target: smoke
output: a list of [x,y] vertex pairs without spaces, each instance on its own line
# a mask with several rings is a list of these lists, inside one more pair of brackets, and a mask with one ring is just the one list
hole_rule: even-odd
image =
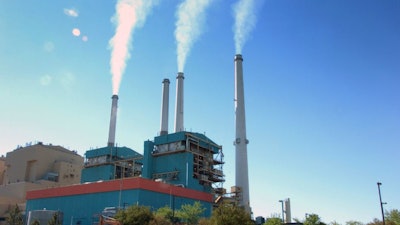
[[193,44],[198,38],[200,36],[205,17],[204,13],[211,0],[187,0],[183,2],[178,6],[176,17],[178,17],[176,23],[175,36],[177,44],[177,55],[178,71],[183,72],[184,67],[187,56]]
[[115,35],[110,39],[109,43],[111,50],[111,57],[110,62],[112,78],[112,82],[113,94],[118,94],[121,80],[126,67],[126,60],[130,59],[131,40],[132,34],[136,28],[140,27],[144,24],[147,15],[150,11],[155,2],[154,0],[118,0],[116,7],[116,12],[112,19],[112,20],[116,26]]
[[234,33],[235,49],[237,54],[241,54],[243,46],[247,39],[250,32],[251,32],[255,25],[256,19],[255,13],[256,9],[254,0],[239,0],[233,7],[233,11],[235,19],[234,28],[233,27]]

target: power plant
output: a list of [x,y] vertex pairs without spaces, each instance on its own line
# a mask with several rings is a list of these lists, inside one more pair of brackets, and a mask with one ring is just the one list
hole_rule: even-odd
[[[179,209],[182,205],[200,202],[205,210],[202,216],[208,217],[212,214],[212,209],[225,200],[242,207],[250,214],[249,186],[247,154],[247,144],[245,114],[242,55],[236,55],[234,61],[235,97],[235,151],[236,157],[235,186],[231,188],[231,193],[227,193],[223,185],[225,178],[222,167],[224,164],[222,147],[204,134],[184,130],[184,72],[178,72],[176,78],[175,120],[174,132],[170,134],[168,126],[169,106],[169,79],[162,80],[160,127],[159,135],[150,140],[144,141],[143,154],[125,146],[117,146],[116,141],[116,127],[119,96],[115,94],[111,96],[112,101],[107,146],[86,150],[82,170],[79,177],[74,169],[59,171],[71,171],[67,173],[50,171],[51,179],[56,180],[62,180],[68,177],[80,180],[79,184],[63,186],[54,186],[49,188],[27,191],[26,196],[26,209],[27,215],[32,215],[29,221],[36,219],[33,215],[48,215],[42,210],[47,208],[49,212],[57,211],[63,216],[63,225],[72,224],[88,225],[101,223],[102,213],[105,209],[118,209],[133,205],[149,206],[153,211],[168,205],[172,210]],[[20,174],[24,177],[32,177],[32,171],[26,170],[26,174]],[[33,165],[36,159],[29,159],[27,165]]]
[[183,86],[184,74],[179,72],[176,79],[175,133],[168,133],[169,89],[170,80],[164,78],[162,87],[160,128],[159,135],[152,140],[144,141],[143,154],[124,146],[117,146],[115,143],[118,100],[117,94],[112,96],[109,136],[107,146],[86,151],[84,166],[82,171],[80,184],[62,187],[31,191],[27,193],[26,211],[31,212],[45,208],[58,210],[64,214],[64,224],[77,224],[88,225],[99,222],[99,217],[93,215],[98,215],[106,208],[120,208],[132,205],[139,205],[150,206],[153,211],[166,205],[175,210],[186,204],[192,204],[199,201],[205,209],[203,216],[210,216],[213,208],[217,203],[216,199],[226,193],[222,185],[225,180],[222,167],[224,163],[223,158],[222,147],[203,134],[184,130],[183,119],[183,103],[184,97]]

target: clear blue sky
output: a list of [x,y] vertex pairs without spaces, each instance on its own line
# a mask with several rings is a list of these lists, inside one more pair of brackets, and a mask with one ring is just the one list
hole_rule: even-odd
[[[356,220],[369,223],[374,218],[381,218],[376,181],[382,182],[382,195],[386,209],[400,208],[400,152],[400,1],[394,0],[266,0],[258,10],[256,26],[243,47],[244,68],[250,183],[250,200],[255,216],[267,216],[281,211],[278,200],[290,197],[293,217],[304,219],[305,213],[316,213],[326,222]],[[115,32],[111,18],[115,12],[115,1],[28,1],[0,1],[0,155],[28,142],[40,141],[64,146],[81,154],[92,147],[105,146],[107,142],[112,90],[111,86],[109,41]],[[234,87],[233,60],[235,53],[232,28],[233,24],[232,5],[235,1],[214,0],[207,9],[203,33],[194,45],[186,61],[185,72],[185,128],[190,131],[201,132],[223,146],[226,163],[224,167],[227,181],[224,186],[228,188],[234,184]],[[118,144],[143,152],[143,141],[155,137],[159,131],[162,78],[170,78],[170,133],[173,129],[175,81],[177,71],[176,46],[174,37],[176,8],[180,1],[160,1],[149,14],[143,27],[135,31],[132,42],[132,50],[121,85],[116,140]],[[72,8],[79,13],[74,17],[64,12]],[[74,27],[80,30],[79,37],[72,34]]]

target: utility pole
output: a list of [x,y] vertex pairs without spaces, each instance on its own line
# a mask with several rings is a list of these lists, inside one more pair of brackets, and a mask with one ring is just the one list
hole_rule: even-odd
[[282,209],[282,223],[285,223],[284,218],[284,201],[283,200],[279,200],[280,203],[281,201]]
[[385,225],[385,219],[384,215],[383,204],[386,204],[386,202],[382,202],[380,187],[382,184],[381,182],[377,182],[379,195],[380,203],[381,210],[383,222],[383,225]]

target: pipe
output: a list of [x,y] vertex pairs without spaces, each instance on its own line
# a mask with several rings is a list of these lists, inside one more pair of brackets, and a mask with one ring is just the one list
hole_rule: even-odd
[[118,103],[118,95],[113,95],[112,98],[112,103],[110,120],[109,133],[108,143],[107,146],[110,147],[114,147],[115,143],[116,122]]
[[168,121],[169,103],[169,86],[170,82],[169,79],[164,79],[162,83],[163,83],[162,96],[161,115],[160,134],[160,135],[164,135],[168,134]]

